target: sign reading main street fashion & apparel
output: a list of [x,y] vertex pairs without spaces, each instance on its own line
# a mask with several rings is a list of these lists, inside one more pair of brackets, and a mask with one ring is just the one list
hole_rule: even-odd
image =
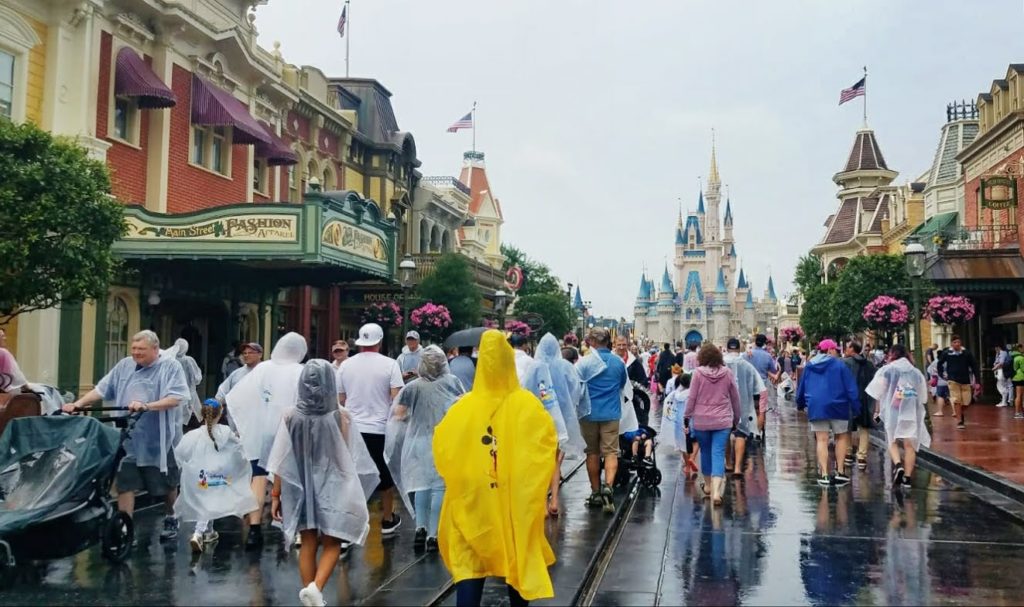
[[173,226],[152,224],[139,217],[126,214],[127,233],[123,239],[132,240],[216,241],[245,242],[296,242],[298,238],[298,217],[293,214],[260,214],[202,220],[194,223]]
[[367,230],[337,220],[327,221],[322,233],[321,241],[324,246],[365,258],[380,262],[388,262],[388,248],[383,238]]

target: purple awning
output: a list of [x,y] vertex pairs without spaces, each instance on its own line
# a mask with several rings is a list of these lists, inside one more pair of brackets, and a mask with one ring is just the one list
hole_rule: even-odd
[[198,76],[193,75],[192,83],[191,120],[193,124],[213,126],[230,126],[234,128],[233,143],[240,144],[271,143],[270,136],[249,112],[245,105],[231,94],[215,86]]
[[298,156],[290,148],[287,143],[276,135],[272,126],[260,120],[259,123],[271,139],[270,143],[257,142],[255,146],[255,155],[260,158],[264,158],[268,166],[278,166],[293,165],[298,163]]
[[139,55],[132,48],[124,47],[117,53],[115,71],[115,95],[136,98],[139,107],[149,109],[172,107],[176,104],[176,97],[171,89],[167,87]]

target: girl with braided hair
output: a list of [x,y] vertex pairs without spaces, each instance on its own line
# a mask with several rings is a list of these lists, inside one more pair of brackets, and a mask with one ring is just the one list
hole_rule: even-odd
[[250,489],[251,467],[244,454],[241,443],[229,427],[218,423],[224,411],[219,400],[211,398],[203,402],[199,410],[203,425],[187,433],[175,448],[174,454],[182,473],[180,490],[175,506],[175,514],[181,520],[197,522],[190,543],[194,554],[202,553],[205,545],[217,540],[218,535],[210,526],[210,521],[227,516],[242,517],[256,508],[255,499]]

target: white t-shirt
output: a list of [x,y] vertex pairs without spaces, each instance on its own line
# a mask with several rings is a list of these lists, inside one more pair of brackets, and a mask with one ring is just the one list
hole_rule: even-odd
[[373,352],[363,352],[344,361],[337,371],[337,379],[338,393],[346,395],[345,406],[360,433],[385,435],[386,422],[392,402],[391,395],[391,388],[401,389],[405,384],[400,369],[396,361],[379,353]]

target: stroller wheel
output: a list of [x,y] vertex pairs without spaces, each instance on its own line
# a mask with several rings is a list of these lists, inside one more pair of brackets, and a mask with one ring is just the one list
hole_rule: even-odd
[[660,469],[655,468],[648,471],[646,481],[647,485],[652,488],[657,486],[661,484],[662,478],[662,474]]
[[123,511],[115,511],[107,523],[103,531],[102,544],[102,554],[107,560],[117,563],[123,562],[130,552],[134,538],[134,526],[132,518]]

